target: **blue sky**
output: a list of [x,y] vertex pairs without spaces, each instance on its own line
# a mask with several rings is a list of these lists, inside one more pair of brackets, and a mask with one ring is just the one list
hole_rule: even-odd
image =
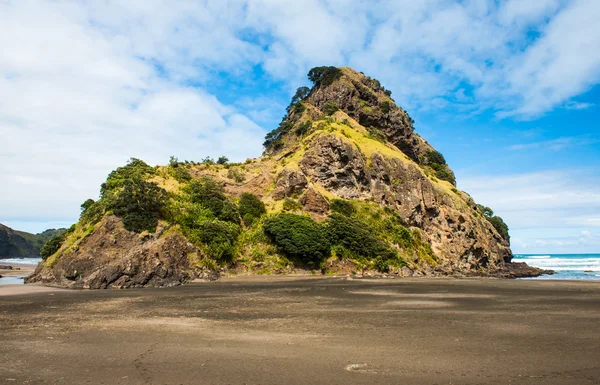
[[126,1],[69,1],[21,0],[0,2],[0,178],[0,223],[33,232],[76,222],[81,201],[98,195],[98,188],[109,172],[133,156],[155,164],[166,163],[170,155],[189,160],[225,154],[235,161],[260,155],[264,134],[277,125],[296,87],[307,84],[306,73],[314,65],[350,66],[380,80],[416,121],[416,130],[444,154],[458,176],[458,185],[481,203],[492,207],[510,225],[515,253],[600,252],[600,55],[600,2],[593,0],[434,0],[362,1],[346,0]]

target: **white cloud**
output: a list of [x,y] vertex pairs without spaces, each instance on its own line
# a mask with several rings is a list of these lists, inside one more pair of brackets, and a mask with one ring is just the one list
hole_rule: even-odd
[[[467,114],[489,109],[500,110],[503,116],[536,116],[557,107],[580,109],[591,107],[588,102],[571,100],[600,81],[600,24],[600,3],[594,0],[481,1],[413,0],[361,2],[350,0],[314,0],[287,2],[274,0],[172,1],[163,0],[99,1],[67,1],[23,0],[0,2],[0,162],[0,178],[11,188],[0,191],[0,220],[15,218],[76,219],[78,202],[96,194],[98,186],[109,171],[134,155],[152,163],[165,162],[169,155],[192,159],[225,154],[236,160],[260,154],[263,131],[259,126],[284,113],[281,105],[269,102],[269,94],[259,93],[263,101],[242,100],[227,106],[208,92],[221,80],[224,87],[253,76],[260,67],[269,81],[277,81],[290,92],[305,81],[306,70],[315,65],[351,65],[381,80],[403,107],[428,111],[450,109]],[[224,73],[230,82],[219,78]]]
[[[596,245],[590,240],[581,240],[581,236],[599,232],[600,226],[600,176],[591,170],[575,171],[563,171],[539,172],[500,176],[468,176],[459,178],[460,187],[470,193],[477,202],[491,207],[497,215],[501,216],[509,226],[512,238],[513,249],[517,252],[531,251],[536,252],[551,252],[550,246],[562,247],[575,246],[582,250],[599,252],[598,248],[592,250]],[[578,252],[576,248],[570,252]]]

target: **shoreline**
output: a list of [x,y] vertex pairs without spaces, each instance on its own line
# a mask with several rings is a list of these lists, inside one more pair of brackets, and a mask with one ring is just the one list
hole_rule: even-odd
[[28,275],[34,272],[37,265],[24,264],[14,263],[3,263],[0,258],[0,266],[12,266],[12,269],[0,269],[0,275],[3,276]]
[[37,283],[0,285],[0,297],[59,292],[79,292],[83,293],[104,292],[124,292],[133,291],[140,292],[155,290],[171,290],[184,287],[194,287],[200,285],[229,284],[281,284],[298,282],[313,281],[361,282],[382,284],[398,282],[405,284],[411,284],[443,282],[458,285],[462,282],[479,282],[483,284],[498,282],[524,282],[523,288],[533,289],[537,286],[543,287],[554,284],[558,284],[565,287],[574,286],[581,286],[600,287],[600,280],[575,280],[547,278],[543,279],[536,278],[532,279],[491,277],[480,277],[476,276],[466,277],[439,276],[423,277],[372,276],[357,276],[345,275],[335,276],[304,274],[288,275],[259,275],[245,274],[243,275],[232,275],[222,276],[216,280],[210,280],[196,279],[178,286],[154,288],[150,287],[119,289],[110,288],[104,289],[79,289],[67,288],[49,284]]

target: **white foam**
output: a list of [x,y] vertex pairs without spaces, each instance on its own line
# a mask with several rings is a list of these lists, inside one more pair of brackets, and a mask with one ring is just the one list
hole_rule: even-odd
[[0,265],[15,264],[38,265],[37,264],[43,259],[39,258],[10,258],[6,259],[0,259]]

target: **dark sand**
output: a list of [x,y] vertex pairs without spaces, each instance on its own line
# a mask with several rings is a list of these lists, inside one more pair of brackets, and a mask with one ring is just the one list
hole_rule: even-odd
[[600,282],[590,282],[424,279],[347,280],[337,279],[232,279],[214,283],[197,284],[171,289],[151,289],[120,291],[66,291],[0,296],[0,384],[562,384],[600,384]]

